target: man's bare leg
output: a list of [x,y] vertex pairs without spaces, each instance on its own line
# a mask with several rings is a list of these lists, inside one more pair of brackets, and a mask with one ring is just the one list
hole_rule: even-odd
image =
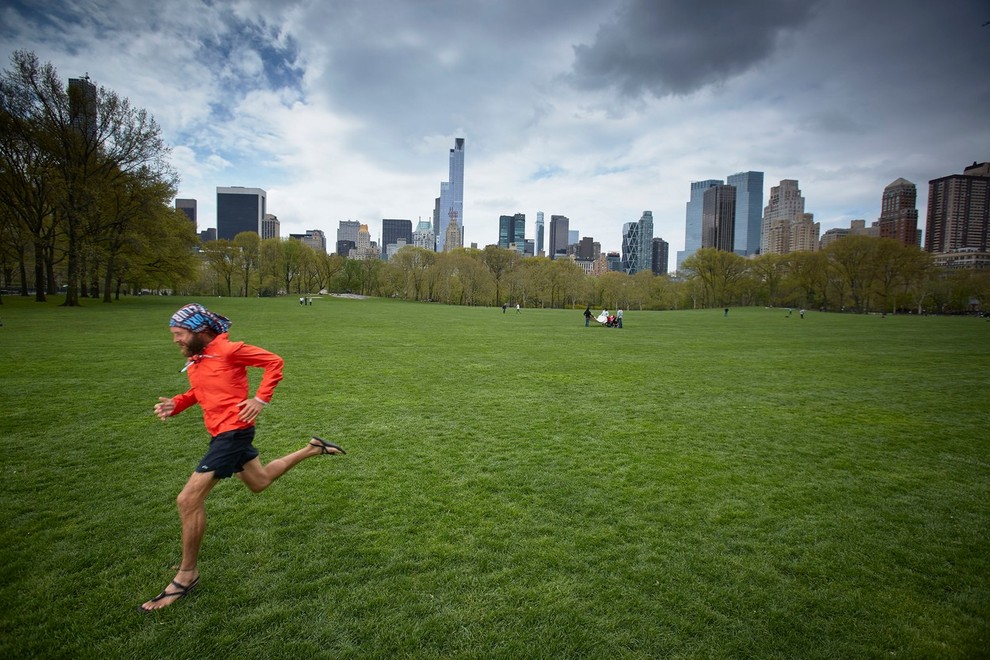
[[[292,468],[307,458],[324,453],[323,446],[312,439],[305,447],[273,461],[263,466],[258,458],[253,459],[244,465],[243,470],[235,475],[245,483],[252,492],[258,493],[264,490],[276,480]],[[342,453],[330,448],[327,453]]]
[[[199,577],[197,565],[201,543],[206,529],[206,517],[205,502],[209,493],[218,481],[212,472],[202,473],[193,472],[177,498],[177,503],[180,515],[182,531],[182,560],[174,582],[185,587],[192,585]],[[161,598],[150,600],[142,605],[141,609],[148,611],[164,608],[173,603],[184,595],[176,586],[170,583],[162,593],[176,594]]]

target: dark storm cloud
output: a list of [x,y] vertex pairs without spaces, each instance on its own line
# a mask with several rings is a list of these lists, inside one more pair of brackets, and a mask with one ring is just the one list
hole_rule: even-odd
[[710,84],[720,82],[747,71],[771,56],[783,34],[801,27],[809,21],[820,2],[816,0],[765,0],[758,2],[727,2],[723,0],[629,0],[617,11],[613,20],[601,26],[592,45],[576,45],[572,80],[582,89],[614,88],[624,95],[634,97],[646,92],[658,97],[674,94],[688,94]]

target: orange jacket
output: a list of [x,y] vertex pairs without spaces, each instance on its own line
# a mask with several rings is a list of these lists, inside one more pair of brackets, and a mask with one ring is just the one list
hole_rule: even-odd
[[263,368],[264,372],[254,397],[266,403],[271,400],[275,387],[282,378],[283,359],[277,355],[258,347],[239,342],[230,342],[226,332],[214,338],[201,354],[190,359],[186,369],[191,387],[189,391],[171,398],[175,405],[172,415],[176,415],[197,402],[202,407],[204,423],[211,436],[233,430],[251,427],[253,423],[240,420],[241,408],[237,405],[248,398],[247,366]]

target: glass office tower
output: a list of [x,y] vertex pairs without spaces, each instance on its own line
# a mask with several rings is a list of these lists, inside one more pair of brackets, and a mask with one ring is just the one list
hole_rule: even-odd
[[733,242],[735,253],[744,256],[752,256],[758,254],[760,249],[760,237],[762,221],[764,172],[749,171],[734,174],[727,177],[725,184],[736,187],[736,196],[734,238]]
[[217,238],[231,240],[238,234],[244,232],[253,232],[261,236],[262,230],[262,222],[266,213],[266,192],[261,189],[236,186],[234,187],[217,187]]
[[457,223],[463,241],[463,197],[464,175],[464,150],[465,142],[464,138],[456,138],[454,147],[449,151],[449,181],[441,183],[441,192],[436,220],[438,224],[435,231],[437,239],[437,252],[444,252],[448,224],[453,221]]

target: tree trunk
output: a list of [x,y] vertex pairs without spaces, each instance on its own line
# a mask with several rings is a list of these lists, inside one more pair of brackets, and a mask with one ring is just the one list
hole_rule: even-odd
[[56,281],[54,273],[54,267],[53,258],[50,251],[46,250],[45,259],[46,280],[47,288],[47,295],[54,295],[58,293]]
[[[114,258],[112,252],[107,260],[104,277],[104,286],[103,303],[112,303],[112,296],[111,292],[113,279],[114,263]],[[119,298],[119,290],[118,292],[118,300]]]
[[65,300],[61,306],[72,307],[80,306],[79,294],[80,280],[80,270],[78,240],[76,234],[77,232],[75,226],[77,223],[73,220],[68,221],[68,229],[67,233],[68,239],[66,281],[67,286]]
[[[45,266],[43,246],[39,242],[35,242],[34,246],[35,250],[35,262],[34,266],[35,272],[35,302],[47,303],[46,293],[44,264]],[[26,274],[22,258],[22,290],[24,295],[27,296],[26,283]]]

